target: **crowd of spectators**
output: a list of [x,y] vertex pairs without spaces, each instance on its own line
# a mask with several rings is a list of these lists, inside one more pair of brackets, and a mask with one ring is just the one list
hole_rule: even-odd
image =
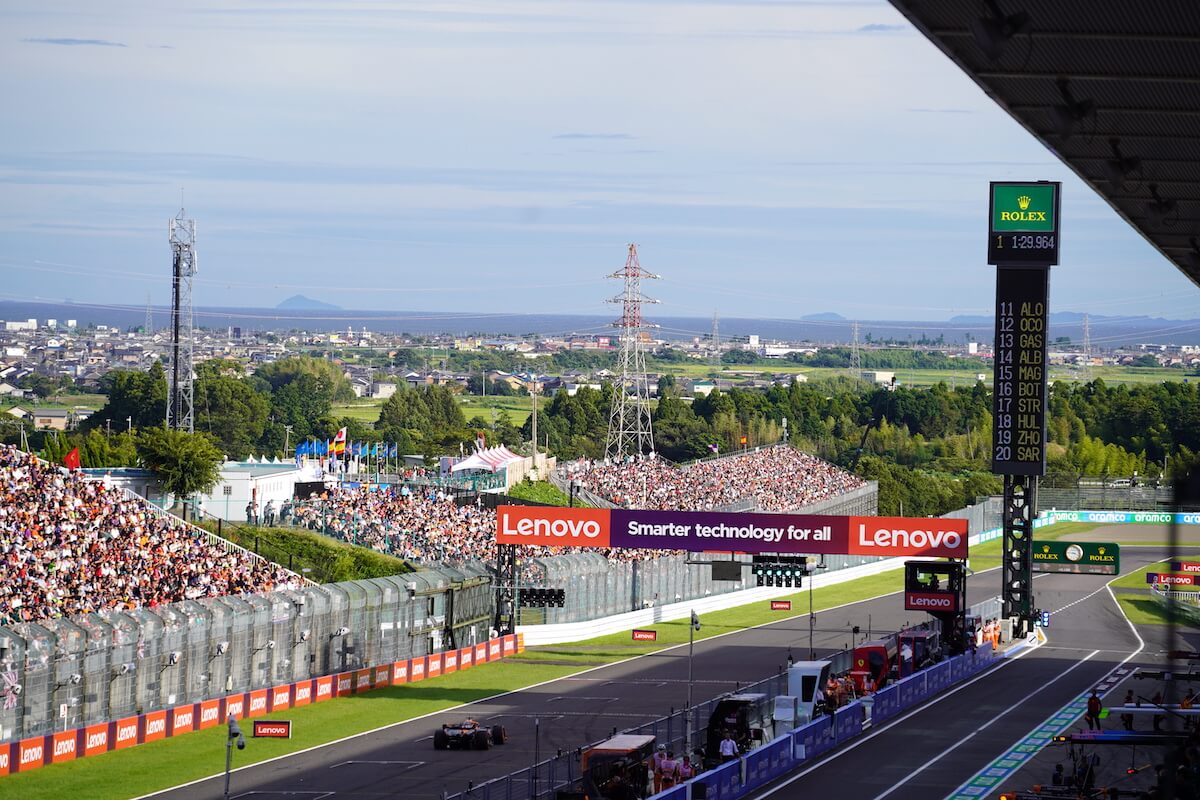
[[785,445],[781,445],[677,467],[652,457],[617,463],[596,462],[568,466],[569,473],[582,487],[620,507],[653,509],[710,510],[743,501],[753,502],[753,510],[769,512],[793,511],[864,486],[863,480],[820,459]]
[[40,462],[36,457],[11,446],[0,445],[0,624],[37,621],[113,609],[130,609],[209,596],[261,592],[300,585],[301,579],[293,573],[238,550],[227,552],[202,532],[134,497],[76,472]]
[[[287,508],[280,518],[282,522],[321,532],[345,542],[370,548],[395,556],[415,565],[434,566],[441,564],[457,566],[474,560],[490,566],[495,560],[496,513],[477,501],[459,506],[451,495],[434,488],[400,486],[385,490],[369,490],[362,487],[329,489],[321,496]],[[606,559],[614,561],[644,560],[665,555],[661,550],[608,550],[599,551]],[[522,545],[520,555],[523,561],[574,552],[576,548]]]

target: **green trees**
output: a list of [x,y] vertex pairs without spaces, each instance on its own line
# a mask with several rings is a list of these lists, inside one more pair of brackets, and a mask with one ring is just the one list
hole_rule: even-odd
[[160,362],[155,362],[148,371],[113,370],[104,375],[100,382],[101,391],[108,396],[108,403],[87,421],[87,427],[104,427],[108,422],[115,428],[125,429],[129,426],[140,428],[163,424],[166,416],[167,396],[167,383],[164,369]]
[[268,398],[255,391],[249,383],[233,375],[225,374],[207,366],[207,362],[199,367],[194,389],[195,429],[211,434],[227,455],[233,459],[245,458],[257,450],[264,433],[271,404]]
[[421,452],[431,456],[457,450],[460,442],[466,443],[474,441],[474,432],[468,429],[465,417],[455,394],[444,386],[430,386],[414,389],[406,386],[399,388],[383,405],[375,428],[385,440],[399,442],[403,452]]
[[165,490],[181,500],[209,490],[218,483],[220,466],[225,458],[211,436],[204,433],[191,434],[162,427],[151,427],[139,432],[136,443],[137,452],[143,464],[154,473],[162,483]]

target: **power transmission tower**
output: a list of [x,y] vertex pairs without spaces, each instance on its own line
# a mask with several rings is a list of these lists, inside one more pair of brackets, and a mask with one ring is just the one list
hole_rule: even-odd
[[1085,313],[1083,319],[1083,354],[1082,377],[1084,381],[1089,380],[1091,375],[1090,336],[1090,322],[1088,314]]
[[143,334],[148,336],[152,334],[153,330],[153,321],[151,301],[151,297],[150,293],[147,293],[146,315]]
[[861,359],[859,347],[859,323],[855,320],[852,324],[852,340],[849,370],[851,377],[857,379],[861,377]]
[[720,356],[719,321],[717,312],[714,310],[712,325],[711,341],[710,364],[716,366],[720,366]]
[[640,266],[636,244],[629,244],[626,266],[608,277],[624,281],[623,293],[607,302],[622,304],[622,317],[612,325],[620,330],[621,349],[619,378],[615,381],[605,453],[606,459],[618,460],[654,450],[649,392],[642,338],[646,328],[655,327],[642,319],[642,303],[659,303],[641,293],[641,279],[657,279],[661,276],[646,271]]
[[172,343],[169,376],[170,381],[167,414],[167,428],[194,433],[193,392],[193,330],[192,279],[197,269],[195,221],[187,217],[182,207],[180,213],[169,222],[169,239],[172,251],[173,261],[171,339]]

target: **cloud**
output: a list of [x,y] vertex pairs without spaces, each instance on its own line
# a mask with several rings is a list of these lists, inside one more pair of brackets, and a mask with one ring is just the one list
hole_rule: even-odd
[[931,108],[918,107],[905,109],[912,113],[952,114],[971,114],[975,113],[973,110],[961,108]]
[[97,39],[61,38],[26,38],[21,41],[28,43],[67,46],[92,46],[125,48],[127,45],[123,43]]
[[637,138],[627,133],[597,133],[576,132],[559,134],[551,137],[555,139],[574,140],[631,140]]
[[873,23],[861,26],[857,30],[857,32],[864,33],[872,33],[897,32],[907,30],[907,26],[902,25]]

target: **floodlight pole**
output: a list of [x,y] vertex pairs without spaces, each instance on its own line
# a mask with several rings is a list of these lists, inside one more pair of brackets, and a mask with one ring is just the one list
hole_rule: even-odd
[[229,800],[230,796],[230,779],[232,759],[232,750],[236,739],[240,747],[244,747],[244,737],[237,723],[236,715],[229,715],[226,745],[226,759],[224,781],[224,800]]

